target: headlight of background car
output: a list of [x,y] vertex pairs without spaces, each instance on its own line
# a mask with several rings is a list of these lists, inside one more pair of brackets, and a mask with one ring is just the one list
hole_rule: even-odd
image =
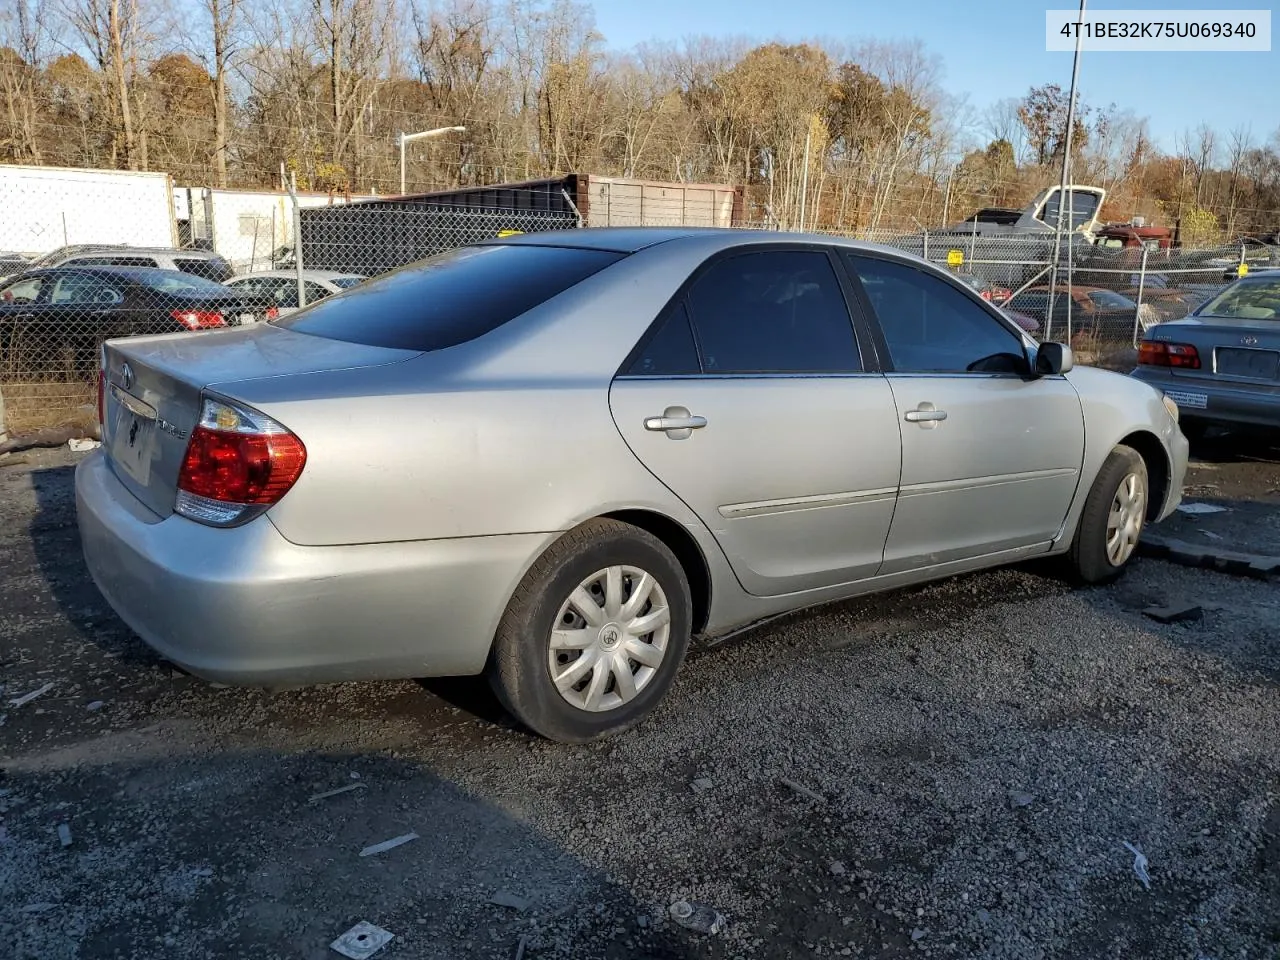
[[1166,395],[1162,395],[1163,402],[1165,407],[1176,425],[1179,421],[1179,409],[1175,401]]

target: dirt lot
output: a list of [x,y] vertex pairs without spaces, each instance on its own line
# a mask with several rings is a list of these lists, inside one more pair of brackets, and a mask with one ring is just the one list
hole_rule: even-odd
[[[588,748],[554,747],[510,728],[477,682],[371,684],[281,692],[215,688],[172,671],[114,619],[85,576],[74,526],[71,453],[45,450],[0,460],[0,949],[11,958],[336,958],[328,943],[362,919],[395,933],[382,958],[486,958],[523,957],[748,957],[1213,958],[1280,958],[1280,582],[1233,578],[1143,558],[1114,588],[1073,591],[1038,569],[993,572],[810,613],[692,655],[669,700],[647,725],[616,741]],[[1242,541],[1276,517],[1280,476],[1273,450],[1217,450],[1191,476],[1192,496],[1233,502],[1230,511],[1186,522]],[[728,920],[718,936],[697,936],[663,920],[677,896],[713,904]],[[1164,625],[1142,615],[1150,603],[1199,602],[1201,619]],[[417,840],[362,858],[366,846],[412,832]],[[1149,858],[1149,891],[1139,879],[1127,841]],[[49,684],[50,690],[18,707],[12,701]]]

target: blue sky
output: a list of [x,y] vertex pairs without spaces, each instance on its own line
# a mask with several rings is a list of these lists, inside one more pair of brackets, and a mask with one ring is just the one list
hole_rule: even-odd
[[[942,58],[945,86],[952,94],[964,94],[977,111],[1000,98],[1024,95],[1031,86],[1049,82],[1069,86],[1072,54],[1045,51],[1045,10],[1078,7],[1072,0],[734,0],[593,0],[597,25],[611,47],[627,47],[652,39],[675,41],[691,35],[743,35],[763,41],[828,37],[838,41],[919,39]],[[1207,120],[1223,136],[1235,126],[1251,126],[1254,142],[1267,140],[1280,126],[1280,107],[1276,98],[1280,61],[1274,23],[1271,53],[1084,52],[1078,86],[1084,102],[1099,105],[1114,103],[1150,120],[1150,133],[1163,150],[1172,150],[1176,134]],[[1088,3],[1091,14],[1108,9],[1273,9],[1274,0],[1241,0],[1224,3],[1213,0],[1113,0],[1107,4]]]

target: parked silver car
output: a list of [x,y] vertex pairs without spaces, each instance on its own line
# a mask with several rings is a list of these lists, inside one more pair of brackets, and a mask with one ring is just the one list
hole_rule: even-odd
[[[268,314],[270,318],[287,316],[299,310],[298,280],[297,271],[287,270],[274,270],[245,274],[226,281],[226,285],[255,298],[260,298],[273,304],[273,308]],[[302,270],[303,291],[307,305],[365,282],[366,276],[330,271],[308,270]]]
[[1131,375],[1161,390],[1182,408],[1185,433],[1194,437],[1212,425],[1280,427],[1280,272],[1263,271],[1236,280],[1185,317],[1150,327],[1139,345],[1139,364]]
[[213,250],[194,248],[138,247],[120,244],[79,244],[57,248],[33,260],[25,269],[37,269],[64,266],[70,267],[109,266],[155,268],[179,271],[217,282],[223,282],[234,275],[233,266]]
[[714,637],[797,608],[1035,557],[1059,556],[1085,582],[1105,582],[1122,572],[1146,522],[1166,517],[1179,502],[1188,452],[1173,403],[1131,377],[1073,366],[1069,347],[1037,343],[974,292],[920,259],[853,241],[751,231],[650,228],[565,231],[483,242],[395,271],[274,322],[225,332],[109,342],[106,347],[103,447],[80,463],[76,479],[79,524],[90,573],[113,608],[154,649],[200,676],[229,683],[271,684],[487,673],[502,702],[535,732],[576,743],[625,730],[652,710],[673,680],[692,636]]

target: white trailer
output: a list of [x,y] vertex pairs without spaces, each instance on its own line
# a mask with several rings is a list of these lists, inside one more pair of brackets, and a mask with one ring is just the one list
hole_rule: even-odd
[[178,245],[172,206],[172,182],[166,173],[139,172],[0,164],[0,251],[38,255],[69,244],[125,244],[133,246],[170,247]]
[[[273,269],[273,258],[280,249],[293,246],[293,217],[292,202],[288,193],[200,187],[180,187],[174,191],[174,201],[185,242],[210,246],[231,263],[238,274]],[[332,198],[326,193],[298,193],[301,208],[345,204],[345,197]],[[371,196],[353,196],[352,201],[378,198]]]

